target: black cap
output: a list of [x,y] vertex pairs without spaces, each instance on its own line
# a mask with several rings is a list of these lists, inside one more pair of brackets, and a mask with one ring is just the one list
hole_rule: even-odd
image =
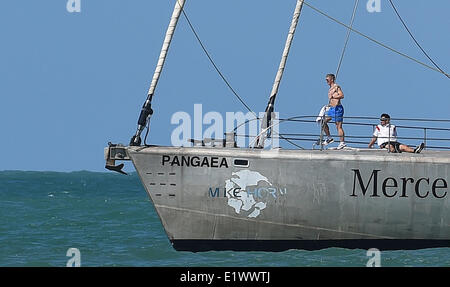
[[380,120],[386,120],[390,119],[390,116],[388,114],[384,113],[383,113],[380,118]]

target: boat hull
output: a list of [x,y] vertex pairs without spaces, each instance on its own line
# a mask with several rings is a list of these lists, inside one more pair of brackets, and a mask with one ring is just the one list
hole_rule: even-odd
[[127,153],[133,162],[144,186],[155,207],[164,228],[175,249],[196,251],[217,250],[265,250],[278,251],[295,248],[310,250],[332,247],[394,249],[411,249],[450,246],[450,196],[449,179],[450,153],[428,151],[421,154],[391,154],[378,150],[321,151],[307,150],[268,150],[231,148],[181,147],[127,147]]

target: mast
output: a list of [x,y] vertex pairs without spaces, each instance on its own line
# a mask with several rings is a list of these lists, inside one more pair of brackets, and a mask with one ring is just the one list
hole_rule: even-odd
[[278,71],[276,75],[275,79],[269,99],[269,100],[261,126],[261,130],[258,136],[255,147],[262,148],[264,147],[264,143],[267,136],[269,130],[271,130],[272,114],[274,110],[274,105],[275,101],[283,74],[286,64],[290,49],[294,36],[299,19],[301,11],[303,4],[304,0],[298,0],[294,12],[293,17],[284,49]]
[[138,125],[136,133],[131,139],[130,144],[132,146],[138,146],[141,144],[141,140],[140,136],[150,118],[154,111],[151,108],[151,102],[164,65],[165,61],[178,21],[184,6],[186,0],[176,0],[176,3],[172,15],[161,50],[159,58],[152,80],[150,87],[147,94],[147,99],[144,104],[141,111],[138,121]]

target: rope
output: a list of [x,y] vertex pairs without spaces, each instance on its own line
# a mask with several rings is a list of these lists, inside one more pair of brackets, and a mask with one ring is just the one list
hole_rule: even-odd
[[[433,122],[450,122],[450,119],[434,119],[414,118],[391,118],[391,120],[396,121],[414,121]],[[316,119],[318,115],[308,115],[302,116],[304,115],[298,115],[300,116],[296,116],[285,119],[280,118],[279,120],[286,121],[286,120],[291,121],[295,121],[296,119],[307,118]],[[345,116],[344,119],[355,119],[374,120],[379,120],[380,117],[359,116]],[[314,121],[311,122],[315,122],[315,119]]]
[[449,78],[450,78],[450,75],[438,69],[420,61],[408,55],[386,45],[379,41],[378,41],[371,37],[366,35],[361,32],[350,27],[344,23],[332,17],[318,9],[313,6],[305,1],[304,4],[313,10],[322,15],[337,23],[338,24],[343,26],[347,28],[361,36],[395,53],[421,65],[427,68],[443,74]]
[[[340,69],[344,56],[348,43],[351,31],[351,29],[348,29],[345,43],[341,56],[339,62],[335,76],[336,80],[337,80]],[[359,1],[360,0],[356,0],[355,3],[351,19],[350,28],[354,27],[353,26],[355,16]]]
[[398,17],[401,22],[411,37],[415,43],[420,49],[423,53],[433,64],[439,71],[449,78],[450,78],[450,76],[444,72],[426,52],[421,46],[415,38],[400,15],[392,1],[393,0],[389,0],[389,1],[391,5]]
[[222,73],[212,58],[201,40],[199,36],[188,17],[186,13],[184,8],[183,7],[182,12],[190,28],[201,47],[205,54],[216,71],[222,79],[227,86],[238,100],[244,105],[246,109],[250,112],[256,117],[258,117],[257,116],[244,101],[233,88],[231,85]]

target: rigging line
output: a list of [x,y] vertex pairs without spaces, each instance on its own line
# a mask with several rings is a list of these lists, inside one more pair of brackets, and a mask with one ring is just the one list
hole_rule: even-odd
[[[351,31],[351,29],[348,29],[345,43],[340,59],[335,76],[336,80],[337,79],[344,56],[348,43]],[[353,26],[354,20],[356,13],[357,8],[359,3],[359,0],[356,0],[355,3],[351,19],[350,27],[352,28]]]
[[290,139],[286,138],[280,134],[276,132],[274,133],[277,133],[278,137],[284,140],[293,145],[302,150],[303,150],[305,149],[301,146],[293,142]]
[[257,117],[255,113],[250,108],[237,93],[232,87],[225,77],[221,72],[210,55],[200,38],[193,26],[186,13],[184,8],[183,7],[182,12],[190,28],[197,40],[205,54],[216,71],[237,99],[244,105],[246,109],[250,112],[256,117]]
[[[400,121],[398,120],[405,121],[415,121],[434,122],[450,122],[450,119],[435,119],[405,118],[391,118],[391,120]],[[296,119],[305,118],[310,118],[314,119],[317,118],[317,115],[307,115],[303,116],[297,116],[291,117],[287,119],[280,118],[279,120],[286,121],[295,121]],[[348,119],[360,119],[375,120],[379,120],[379,117],[358,116],[346,116],[343,118]]]
[[450,78],[450,76],[443,71],[427,53],[421,46],[415,38],[410,30],[400,15],[393,2],[391,1],[393,0],[389,0],[390,3],[393,9],[401,22],[411,37],[415,43],[423,53],[433,64],[439,71],[445,75],[449,78]]
[[146,142],[147,141],[147,137],[149,133],[150,127],[150,121],[147,121],[146,132],[144,139],[144,146],[148,146]]
[[310,4],[305,1],[304,4],[310,8],[318,13],[343,26],[347,28],[361,36],[387,49],[414,62],[423,66],[430,69],[445,75],[446,76],[450,78],[450,75],[437,69],[436,68],[429,65],[411,57],[384,44],[379,41],[378,41],[371,37],[366,35],[361,32],[350,27],[344,23],[336,19],[322,11],[316,8]]

